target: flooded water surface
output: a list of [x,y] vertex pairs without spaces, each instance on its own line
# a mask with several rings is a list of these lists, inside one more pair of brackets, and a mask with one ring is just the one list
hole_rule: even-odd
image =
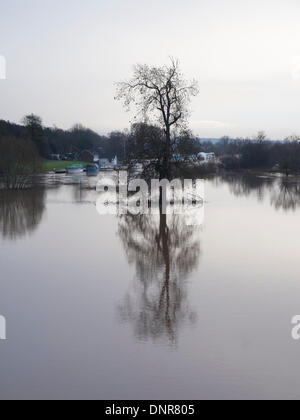
[[0,192],[0,313],[6,320],[7,340],[0,341],[0,399],[205,399],[300,398],[300,343],[292,339],[291,317],[300,313],[299,251],[300,247],[300,185],[297,181],[245,175],[228,175],[205,181],[205,217],[203,226],[187,226],[184,215],[100,216],[96,210],[97,193],[87,181],[77,184],[63,176],[50,179],[34,190],[17,192]]

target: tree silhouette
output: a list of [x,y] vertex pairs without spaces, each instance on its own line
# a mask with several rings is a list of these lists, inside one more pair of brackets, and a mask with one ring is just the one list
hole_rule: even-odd
[[152,123],[158,123],[163,130],[164,134],[162,153],[158,156],[157,169],[161,178],[169,178],[170,174],[170,163],[172,155],[172,135],[175,130],[186,128],[187,118],[189,114],[188,107],[192,96],[198,95],[198,86],[196,81],[186,82],[180,70],[178,60],[171,59],[170,65],[159,67],[144,65],[136,65],[132,79],[126,82],[118,83],[117,99],[123,101],[125,106],[128,108],[132,105],[136,107],[137,116],[141,117],[142,121],[146,122],[152,119]]
[[44,131],[42,123],[42,119],[39,116],[32,114],[24,117],[23,122],[26,128],[27,134],[28,139],[32,141],[36,146],[41,156],[45,158],[48,156],[49,150],[47,142],[44,135]]

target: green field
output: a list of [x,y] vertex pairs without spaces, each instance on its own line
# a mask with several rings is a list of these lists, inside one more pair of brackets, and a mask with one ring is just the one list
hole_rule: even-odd
[[88,164],[86,162],[74,161],[46,161],[44,165],[45,170],[46,172],[51,171],[60,170],[64,169],[69,166],[76,164],[81,164],[85,166]]

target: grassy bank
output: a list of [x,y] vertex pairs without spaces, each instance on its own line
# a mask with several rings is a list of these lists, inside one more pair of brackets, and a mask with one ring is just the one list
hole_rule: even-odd
[[88,164],[86,162],[76,161],[46,161],[44,164],[44,168],[45,172],[53,171],[58,170],[62,170],[69,166],[76,164],[81,164],[85,166]]

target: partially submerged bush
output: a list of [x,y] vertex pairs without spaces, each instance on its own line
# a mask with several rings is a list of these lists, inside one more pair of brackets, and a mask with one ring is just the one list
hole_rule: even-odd
[[217,173],[218,169],[218,165],[213,162],[208,162],[206,163],[199,164],[195,163],[180,163],[173,165],[173,178],[189,179],[204,178],[210,175]]
[[29,140],[18,139],[13,137],[4,137],[0,139],[0,187],[7,189],[22,189],[32,185],[35,175],[41,172],[42,168],[42,161],[35,145]]

